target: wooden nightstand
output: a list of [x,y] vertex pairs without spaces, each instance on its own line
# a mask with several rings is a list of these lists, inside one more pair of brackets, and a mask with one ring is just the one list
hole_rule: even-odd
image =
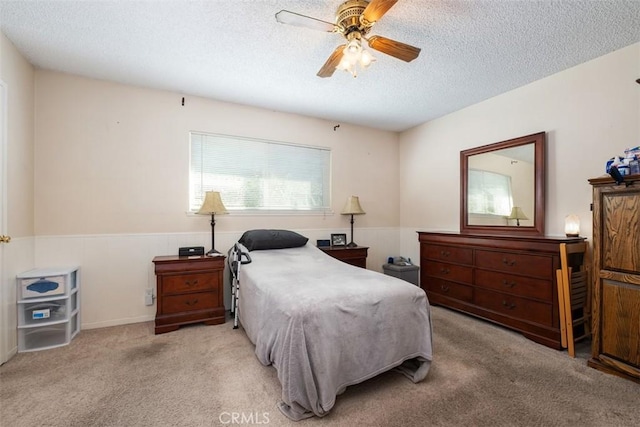
[[342,246],[330,246],[328,247],[318,247],[323,251],[329,255],[346,263],[359,267],[366,268],[366,262],[368,247],[360,247],[360,246],[351,248]]
[[155,321],[155,333],[159,334],[176,330],[183,325],[201,322],[209,325],[225,323],[225,311],[223,299],[223,274],[225,262],[225,257],[195,256],[182,257],[176,256],[158,256],[153,259],[157,281],[157,311]]

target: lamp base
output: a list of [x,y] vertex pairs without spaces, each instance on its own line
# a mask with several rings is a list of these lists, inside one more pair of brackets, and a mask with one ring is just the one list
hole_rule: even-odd
[[214,249],[212,249],[205,254],[208,256],[215,256],[220,254],[220,252]]
[[354,248],[358,246],[355,242],[352,241],[345,246],[348,248]]
[[566,233],[566,237],[579,237],[579,234],[575,233],[577,234],[574,234]]

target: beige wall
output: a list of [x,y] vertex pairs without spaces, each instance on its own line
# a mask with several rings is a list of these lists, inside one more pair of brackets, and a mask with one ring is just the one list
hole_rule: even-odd
[[[358,195],[367,214],[357,219],[360,227],[394,227],[399,224],[398,185],[398,134],[343,124],[335,131],[333,122],[187,96],[183,107],[180,94],[144,89],[40,70],[36,74],[36,210],[36,235],[69,235],[131,233],[188,232],[209,230],[209,223],[200,216],[187,216],[188,194],[189,131],[193,130],[330,147],[332,151],[332,209],[339,214],[349,194]],[[229,215],[217,222],[216,229],[222,232],[259,227],[306,228],[334,229],[345,225],[346,218],[339,216],[251,216]]]
[[4,362],[17,351],[16,316],[16,288],[15,275],[34,266],[34,218],[33,189],[34,115],[34,69],[4,35],[0,32],[0,77],[7,91],[6,134],[6,205],[0,207],[6,211],[6,230],[0,230],[0,234],[4,233],[12,237],[11,243],[3,244],[0,271],[0,363]]
[[461,150],[543,131],[547,132],[547,174],[546,235],[564,235],[564,217],[572,213],[577,214],[581,222],[581,235],[591,237],[591,188],[587,180],[604,174],[605,161],[617,154],[622,154],[625,148],[640,145],[640,86],[634,82],[640,75],[640,43],[625,48],[417,127],[401,134],[400,139],[401,225],[401,247],[403,252],[417,257],[418,249],[416,230],[459,231],[459,154]]
[[368,262],[370,268],[380,271],[386,257],[398,253],[399,200],[398,190],[398,133],[375,130],[341,123],[334,132],[334,122],[188,96],[183,107],[180,94],[127,86],[38,69],[36,73],[35,194],[36,263],[40,266],[80,265],[81,271],[82,328],[90,328],[153,320],[156,306],[144,306],[144,289],[156,289],[152,260],[154,256],[176,254],[180,246],[210,246],[210,218],[197,215],[187,215],[188,199],[189,131],[193,130],[330,147],[332,154],[332,215],[226,215],[216,220],[216,249],[226,252],[245,230],[253,228],[286,228],[301,232],[312,240],[328,237],[332,233],[349,232],[349,218],[339,214],[349,195],[358,195],[366,214],[357,217],[354,234],[357,244],[371,246]]
[[8,232],[15,238],[34,235],[33,175],[34,167],[33,163],[34,119],[34,69],[3,34],[0,34],[0,45],[1,59],[0,76],[7,86],[8,90],[7,163],[7,204],[8,212],[7,222]]

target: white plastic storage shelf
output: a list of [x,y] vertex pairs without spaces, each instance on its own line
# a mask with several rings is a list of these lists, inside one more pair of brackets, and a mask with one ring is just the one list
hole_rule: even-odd
[[80,330],[80,286],[79,267],[47,268],[29,270],[17,276],[18,314],[18,352],[24,352],[48,349],[69,344]]

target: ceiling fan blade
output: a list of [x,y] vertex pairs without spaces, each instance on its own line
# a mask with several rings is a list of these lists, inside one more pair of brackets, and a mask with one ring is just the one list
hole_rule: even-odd
[[275,14],[277,22],[290,25],[314,29],[317,30],[329,32],[333,32],[338,28],[335,24],[286,10],[282,10]]
[[324,64],[317,74],[317,76],[324,78],[331,77],[335,70],[338,65],[342,59],[346,45],[339,45],[334,51]]
[[362,19],[369,23],[373,23],[379,20],[392,6],[396,4],[398,0],[372,0],[365,9],[362,14]]
[[373,36],[368,39],[368,43],[371,48],[404,61],[409,62],[417,58],[421,50],[422,49],[396,41],[380,36]]

